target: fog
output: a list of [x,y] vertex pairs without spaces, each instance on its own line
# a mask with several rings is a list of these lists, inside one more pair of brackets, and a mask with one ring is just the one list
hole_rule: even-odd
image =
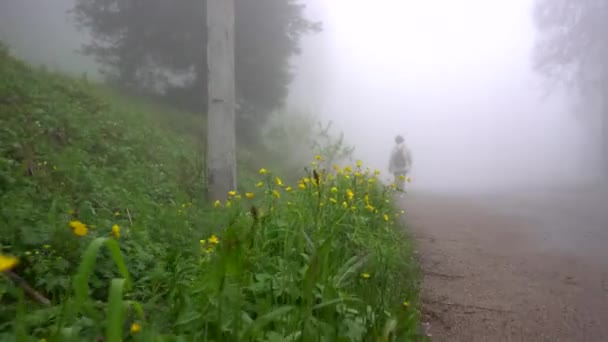
[[396,134],[403,134],[413,154],[412,189],[443,190],[490,190],[540,186],[574,185],[588,182],[598,175],[596,133],[590,118],[576,114],[575,102],[562,88],[548,92],[548,84],[531,69],[531,52],[535,37],[531,12],[532,0],[491,1],[481,0],[443,1],[439,0],[378,0],[372,7],[368,1],[354,0],[309,1],[309,15],[323,21],[323,33],[305,40],[303,53],[295,63],[298,73],[290,99],[292,106],[319,113],[323,118],[333,120],[356,147],[358,157],[386,173],[389,154]]
[[[575,101],[562,90],[554,90],[547,96],[547,85],[531,68],[531,51],[535,37],[531,14],[532,0],[459,0],[378,0],[372,3],[360,0],[308,0],[307,16],[323,23],[322,33],[304,38],[301,55],[293,61],[296,75],[288,101],[289,107],[309,112],[334,122],[356,148],[356,156],[386,174],[388,158],[395,134],[403,134],[413,154],[414,164],[412,189],[459,190],[489,190],[535,186],[571,185],[589,182],[597,176],[597,134],[590,116],[576,115]],[[10,13],[4,10],[0,15],[0,39],[8,41],[15,52],[31,62],[74,73],[95,73],[93,60],[75,53],[86,37],[77,31],[66,12],[73,4],[72,0],[57,1],[24,1]],[[38,11],[27,10],[38,5]]]

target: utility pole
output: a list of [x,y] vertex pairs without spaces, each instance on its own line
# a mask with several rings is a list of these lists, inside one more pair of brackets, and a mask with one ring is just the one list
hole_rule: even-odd
[[207,35],[208,90],[207,135],[207,177],[208,191],[207,196],[209,201],[226,200],[229,191],[236,189],[236,148],[235,125],[235,109],[236,105],[235,96],[234,37],[234,0],[207,0]]

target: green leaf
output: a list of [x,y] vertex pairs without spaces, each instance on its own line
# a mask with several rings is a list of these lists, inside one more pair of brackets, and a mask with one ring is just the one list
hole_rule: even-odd
[[106,338],[108,342],[120,342],[122,339],[122,332],[125,315],[125,307],[122,296],[123,296],[123,290],[125,286],[125,279],[112,279],[109,293],[106,332]]

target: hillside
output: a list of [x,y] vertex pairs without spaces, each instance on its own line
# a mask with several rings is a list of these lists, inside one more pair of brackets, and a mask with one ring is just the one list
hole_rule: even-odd
[[77,80],[29,67],[0,49],[0,264],[0,340],[83,340],[200,341],[253,341],[318,340],[367,341],[375,338],[405,340],[418,339],[417,269],[412,259],[412,247],[397,223],[400,212],[391,205],[392,189],[378,185],[377,174],[359,164],[326,174],[316,169],[314,163],[292,184],[284,184],[279,175],[263,168],[254,175],[252,161],[241,160],[241,189],[235,189],[227,203],[206,203],[202,200],[205,189],[202,134],[203,122],[190,114],[173,112],[119,96],[84,79]]

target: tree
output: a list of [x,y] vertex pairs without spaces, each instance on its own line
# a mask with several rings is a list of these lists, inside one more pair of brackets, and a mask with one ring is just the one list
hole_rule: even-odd
[[604,169],[604,173],[608,178],[608,20],[608,2],[604,0],[537,0],[534,9],[534,17],[536,25],[541,34],[535,46],[534,61],[535,68],[543,75],[550,79],[564,84],[579,91],[581,95],[590,101],[598,101],[602,120],[602,154]]
[[[103,72],[109,80],[122,87],[143,94],[157,96],[167,102],[190,110],[201,111],[207,104],[206,92],[207,78],[206,43],[207,37],[205,0],[77,0],[73,12],[79,26],[90,31],[93,41],[85,46],[84,51],[96,57],[103,67]],[[321,26],[304,18],[303,13],[304,6],[297,0],[235,0],[235,44],[236,92],[241,109],[238,113],[237,127],[242,134],[264,121],[266,115],[283,104],[292,77],[289,62],[290,57],[299,53],[299,41],[304,34],[317,32]]]

